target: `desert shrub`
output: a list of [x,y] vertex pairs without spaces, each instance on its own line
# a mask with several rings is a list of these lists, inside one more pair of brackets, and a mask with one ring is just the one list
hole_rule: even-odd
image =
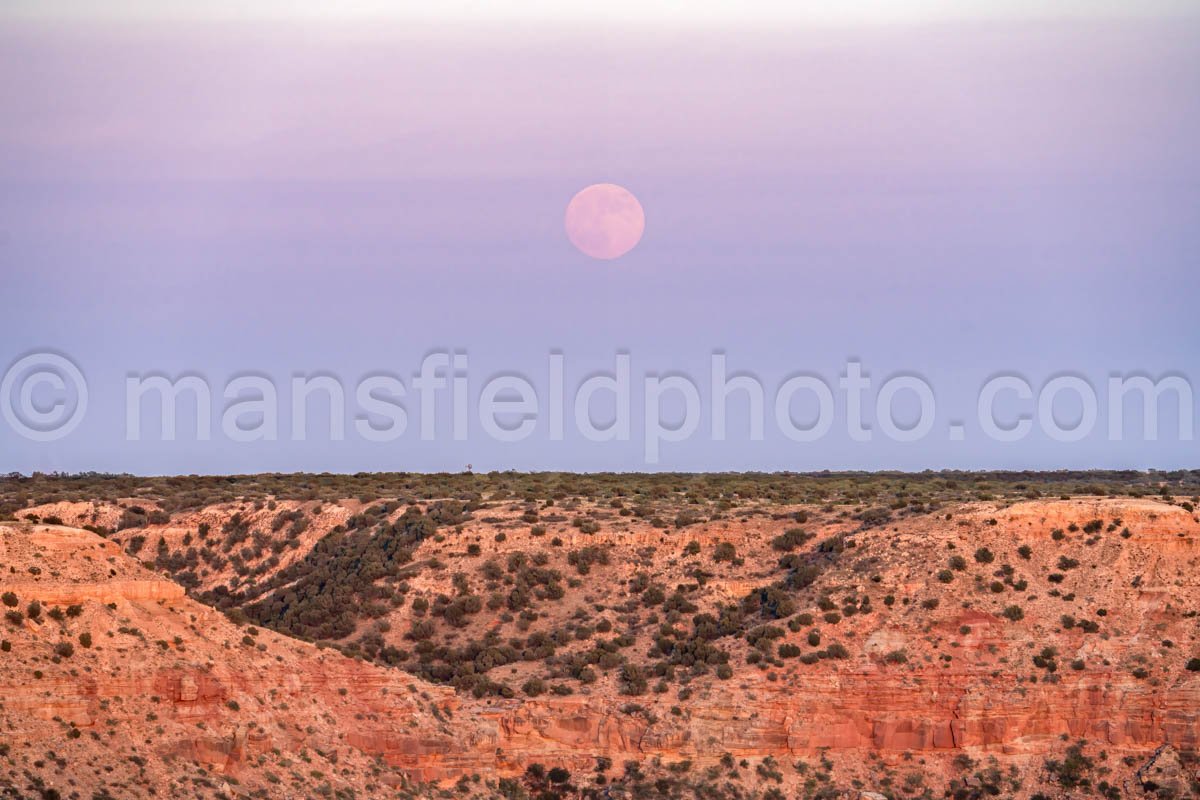
[[876,527],[885,524],[892,519],[892,515],[891,510],[885,507],[880,506],[865,510],[857,516],[864,528]]
[[1010,605],[1003,610],[1002,615],[1011,621],[1020,621],[1025,617],[1023,609],[1017,605]]
[[575,567],[578,574],[585,575],[589,573],[593,564],[605,565],[609,564],[609,555],[607,547],[597,546],[587,546],[577,550],[569,551],[567,558],[568,564]]
[[417,620],[412,626],[406,637],[415,641],[421,641],[430,639],[436,631],[434,623],[430,620]]
[[597,533],[600,529],[599,524],[594,520],[584,518],[580,517],[575,519],[572,524],[579,529],[582,533],[589,534]]
[[814,537],[810,534],[800,528],[791,528],[773,539],[771,543],[773,548],[779,551],[790,552],[801,546]]
[[1045,647],[1040,653],[1032,658],[1034,665],[1050,672],[1055,672],[1057,669],[1057,661],[1056,663],[1057,650],[1052,647]]
[[840,643],[834,642],[827,647],[825,651],[826,657],[839,660],[848,658],[850,654],[846,647]]
[[745,614],[750,615],[757,614],[767,619],[783,619],[795,613],[795,603],[789,594],[776,586],[769,586],[757,589],[748,594],[742,601],[742,609]]
[[980,547],[974,552],[974,557],[977,562],[983,564],[989,564],[995,561],[994,553],[989,549],[985,547]]
[[1094,760],[1084,755],[1081,744],[1075,744],[1068,747],[1063,760],[1049,760],[1045,762],[1045,770],[1056,779],[1060,786],[1066,789],[1087,788],[1091,785],[1088,775],[1094,767]]
[[712,557],[713,561],[719,563],[724,562],[737,563],[738,559],[737,552],[735,546],[728,542],[720,542],[714,547]]
[[[118,531],[134,528],[144,527],[148,523],[148,518],[144,509],[138,506],[133,506],[123,511],[117,526]],[[145,537],[141,537],[143,541]]]
[[622,694],[634,696],[641,695],[647,691],[648,685],[648,681],[640,667],[631,663],[625,663],[622,667],[620,675],[621,689]]
[[806,588],[814,584],[823,572],[823,568],[820,564],[797,560],[797,556],[787,556],[779,561],[780,566],[789,570],[781,583],[785,588],[793,591]]
[[852,546],[844,535],[839,534],[828,538],[819,543],[816,551],[829,557],[833,557],[843,553],[847,546]]

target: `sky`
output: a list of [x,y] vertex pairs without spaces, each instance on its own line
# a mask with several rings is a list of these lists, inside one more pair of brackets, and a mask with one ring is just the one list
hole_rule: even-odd
[[[1111,374],[1197,379],[1200,230],[1200,16],[1178,3],[1033,2],[601,3],[38,2],[14,0],[0,14],[0,360],[19,385],[19,360],[47,353],[70,359],[87,381],[87,406],[70,432],[51,440],[26,437],[7,417],[0,424],[0,471],[115,471],[139,473],[502,469],[687,470],[1196,467],[1196,448],[1174,410],[1162,413],[1157,440],[1144,438],[1140,413],[1123,420],[1121,442],[1109,435],[1103,391]],[[393,374],[406,385],[407,434],[383,443],[354,436],[356,408],[346,408],[346,440],[329,440],[319,400],[304,442],[293,436],[288,384],[295,374],[331,376],[345,386],[350,407],[364,377]],[[995,441],[976,422],[979,388],[998,375],[1020,375],[1037,394],[1055,377],[1083,378],[1100,393],[1101,418],[1089,435],[1067,443],[1041,427],[1038,403],[1007,394],[1000,405],[1005,425],[1034,414],[1032,431],[1019,441]],[[549,434],[549,354],[563,354],[567,398],[589,376],[614,371],[618,353],[630,354],[634,416],[627,439],[593,442],[576,429],[568,398],[563,441]],[[595,261],[573,249],[562,228],[567,201],[594,182],[626,186],[646,210],[645,234],[635,250],[615,261]],[[197,440],[190,405],[176,441],[162,441],[153,407],[130,441],[127,378],[151,374],[203,376],[218,408],[211,439]],[[282,392],[279,436],[246,443],[221,435],[222,390],[240,376],[269,377]],[[648,459],[643,378],[689,377],[699,390],[701,424]],[[836,421],[819,441],[798,442],[783,434],[772,407],[776,388],[795,375],[818,376],[834,390]],[[497,375],[523,376],[537,391],[540,415],[532,435],[500,442],[477,425],[480,387]],[[920,441],[897,441],[875,421],[875,387],[895,375],[918,376],[933,388],[936,423]],[[428,353],[468,354],[468,433],[454,437],[450,388],[435,394],[435,437],[421,440],[415,376]],[[710,357],[715,351],[766,387],[764,437],[750,439],[750,404],[732,398],[726,440],[711,435]],[[875,381],[866,415],[871,441],[856,441],[838,382],[854,361]],[[1063,427],[1085,413],[1068,392],[1050,407]],[[47,382],[30,389],[33,409],[51,413],[58,388]],[[664,425],[687,417],[683,393],[667,394]],[[800,393],[793,419],[814,418],[817,401]],[[900,393],[895,406],[906,420],[918,413],[913,394]],[[594,409],[599,420],[617,413],[601,393]]]

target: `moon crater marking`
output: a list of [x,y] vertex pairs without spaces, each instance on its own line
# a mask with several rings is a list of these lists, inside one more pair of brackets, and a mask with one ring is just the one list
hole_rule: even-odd
[[564,223],[568,238],[576,248],[590,257],[603,260],[613,260],[625,254],[638,244],[644,232],[645,218],[641,204],[631,192],[619,185],[604,183],[589,186],[577,193],[567,206]]

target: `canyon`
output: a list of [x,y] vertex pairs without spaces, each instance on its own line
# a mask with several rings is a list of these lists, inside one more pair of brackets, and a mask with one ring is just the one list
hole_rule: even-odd
[[[355,622],[352,635],[310,643],[263,624],[260,593],[218,609],[199,601],[215,586],[244,583],[229,569],[214,569],[187,590],[165,570],[128,552],[135,535],[142,554],[172,552],[203,523],[218,531],[240,512],[260,529],[283,512],[311,517],[298,546],[256,579],[286,593],[307,578],[286,571],[370,504],[248,506],[223,504],[118,532],[81,530],[118,514],[115,507],[63,502],[30,507],[24,519],[0,524],[0,588],[8,614],[0,663],[0,719],[6,732],[0,784],[34,796],[292,796],[338,792],[417,797],[439,785],[473,796],[509,796],[543,768],[558,767],[573,777],[547,790],[584,792],[593,780],[616,792],[623,769],[679,777],[746,796],[968,796],[992,784],[1007,797],[1186,796],[1197,791],[1200,738],[1200,526],[1193,512],[1162,500],[1089,497],[1063,500],[965,503],[872,526],[813,507],[786,506],[767,513],[665,529],[583,505],[597,526],[542,521],[543,533],[521,521],[525,506],[482,508],[419,542],[399,600]],[[410,636],[431,618],[413,599],[482,592],[490,566],[549,544],[556,552],[545,563],[567,572],[577,547],[604,548],[605,560],[563,582],[565,596],[540,598],[520,617],[494,607],[436,624],[430,640]],[[656,660],[674,645],[662,627],[685,628],[688,616],[714,614],[780,578],[775,562],[791,551],[822,567],[811,585],[789,589],[796,608],[710,640],[723,651],[706,667]],[[452,677],[433,660],[468,642],[535,634],[540,627],[571,629],[551,655],[509,656],[471,685]],[[586,655],[601,619],[628,637],[584,677],[569,659]],[[364,645],[367,634],[419,648],[393,667]],[[1081,785],[1059,780],[1073,744],[1086,767]],[[811,539],[784,551],[776,538],[805,518]],[[835,557],[821,555],[822,541],[852,542]],[[668,590],[667,602],[640,599],[657,584]],[[710,559],[725,544],[740,563]],[[670,591],[699,577],[696,589]]]

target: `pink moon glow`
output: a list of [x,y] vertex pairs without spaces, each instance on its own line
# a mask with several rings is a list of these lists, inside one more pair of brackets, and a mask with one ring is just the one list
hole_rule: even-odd
[[575,247],[592,258],[607,260],[615,259],[625,254],[638,244],[644,232],[645,220],[642,206],[633,194],[621,186],[606,183],[591,185],[576,194],[567,206],[564,223],[567,236]]

